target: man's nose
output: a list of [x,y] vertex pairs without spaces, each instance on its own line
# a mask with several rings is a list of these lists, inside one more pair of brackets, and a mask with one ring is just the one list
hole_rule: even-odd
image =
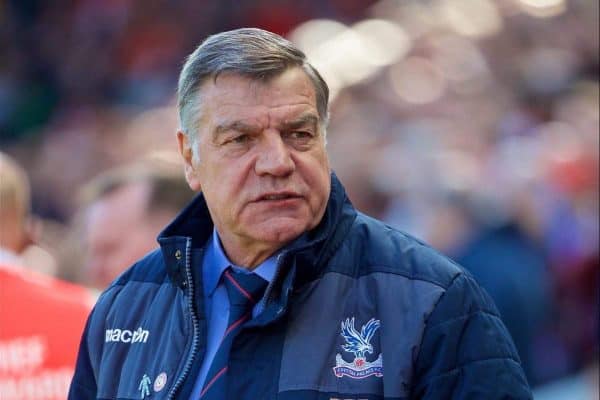
[[259,151],[255,166],[255,170],[258,175],[271,175],[280,177],[289,175],[295,168],[295,164],[291,156],[290,149],[286,144],[278,131],[273,130],[269,132],[265,132]]

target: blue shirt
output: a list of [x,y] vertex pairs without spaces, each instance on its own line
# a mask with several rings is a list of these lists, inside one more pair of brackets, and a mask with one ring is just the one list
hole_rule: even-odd
[[[226,288],[220,279],[223,272],[230,266],[236,270],[246,273],[255,273],[264,279],[270,284],[275,274],[277,266],[277,259],[276,254],[267,259],[251,272],[230,262],[223,249],[217,232],[214,228],[212,238],[206,248],[202,262],[204,298],[208,323],[207,330],[207,348],[190,399],[194,400],[199,398],[209,370],[227,326],[230,306]],[[257,316],[262,310],[264,301],[260,300],[253,308],[253,317]]]

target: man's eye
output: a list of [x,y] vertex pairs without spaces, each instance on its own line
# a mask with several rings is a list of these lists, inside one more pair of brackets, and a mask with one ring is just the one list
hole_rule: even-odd
[[239,135],[235,137],[230,140],[231,142],[239,144],[243,144],[247,143],[250,139],[250,136],[245,134],[241,135]]
[[312,133],[311,133],[307,131],[292,131],[289,136],[293,139],[308,139],[312,137]]

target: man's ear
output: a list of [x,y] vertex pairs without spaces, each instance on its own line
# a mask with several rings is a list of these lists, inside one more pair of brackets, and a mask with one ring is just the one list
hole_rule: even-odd
[[177,133],[178,150],[184,162],[184,169],[185,177],[191,189],[197,192],[201,190],[201,183],[198,174],[198,162],[197,157],[194,157],[193,144],[192,140],[183,131],[179,130]]

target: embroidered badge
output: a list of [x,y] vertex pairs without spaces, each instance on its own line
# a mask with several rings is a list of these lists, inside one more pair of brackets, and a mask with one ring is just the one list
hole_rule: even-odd
[[341,322],[341,336],[345,339],[346,343],[341,346],[344,351],[355,354],[353,362],[346,362],[340,353],[336,354],[336,366],[332,368],[335,376],[339,378],[346,376],[355,379],[363,379],[370,376],[383,377],[383,367],[382,356],[380,353],[375,360],[370,362],[366,360],[366,354],[373,354],[373,347],[370,342],[375,332],[380,326],[380,321],[372,318],[362,327],[360,333],[355,328],[355,320],[353,316],[352,318]]
[[150,390],[149,385],[151,384],[151,380],[149,376],[145,373],[142,378],[138,387],[138,389],[140,392],[140,398],[143,399],[150,395]]
[[167,380],[167,375],[165,372],[161,372],[156,378],[154,382],[153,388],[155,392],[159,392],[160,391],[165,387]]

